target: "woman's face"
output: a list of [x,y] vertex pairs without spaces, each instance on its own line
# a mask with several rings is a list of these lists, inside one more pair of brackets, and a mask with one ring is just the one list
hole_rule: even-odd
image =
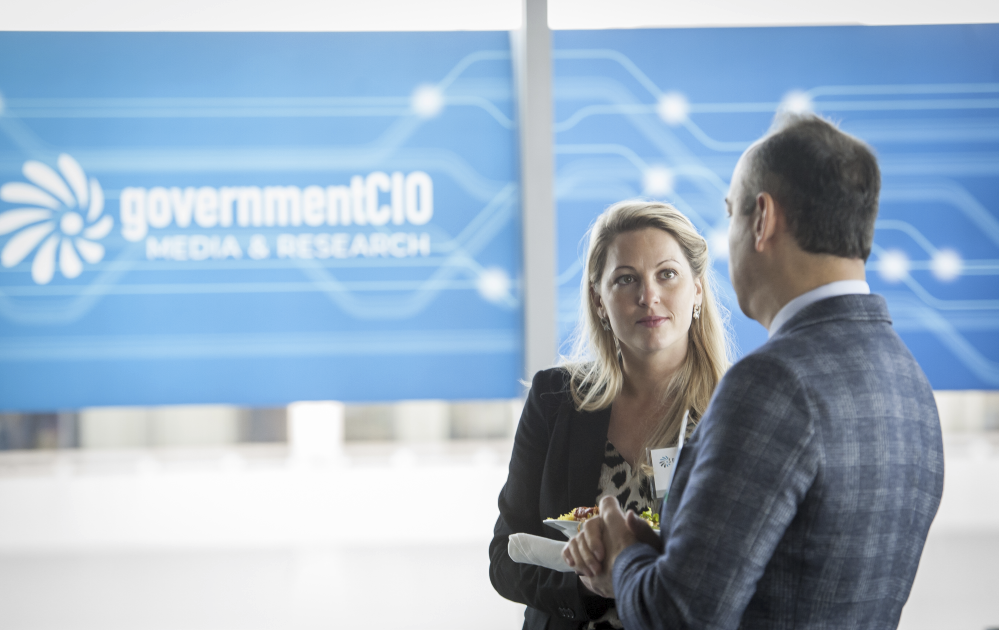
[[689,264],[677,240],[669,233],[655,227],[619,234],[610,245],[604,270],[598,286],[593,288],[592,296],[601,317],[608,319],[613,333],[618,339],[625,355],[644,356],[665,351],[678,353],[677,358],[685,356],[689,329],[694,308],[702,303],[702,287],[700,279],[694,277]]

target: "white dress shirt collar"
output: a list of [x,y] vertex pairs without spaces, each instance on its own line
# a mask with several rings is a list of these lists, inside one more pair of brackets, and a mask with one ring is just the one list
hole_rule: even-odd
[[773,337],[782,326],[795,315],[807,306],[824,299],[845,295],[856,294],[870,294],[870,286],[863,280],[844,280],[826,284],[809,291],[793,299],[783,306],[773,319],[769,328],[768,337]]

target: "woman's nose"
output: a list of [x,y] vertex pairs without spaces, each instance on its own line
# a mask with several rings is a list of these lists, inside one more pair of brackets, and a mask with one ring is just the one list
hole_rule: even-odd
[[647,306],[659,303],[660,299],[657,288],[654,283],[645,283],[641,289],[640,305]]

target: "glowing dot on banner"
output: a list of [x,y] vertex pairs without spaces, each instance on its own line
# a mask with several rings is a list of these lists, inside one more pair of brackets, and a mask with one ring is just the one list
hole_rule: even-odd
[[653,166],[646,169],[643,175],[643,187],[645,195],[656,196],[668,195],[674,191],[674,175],[671,169],[664,166]]
[[792,91],[785,95],[779,108],[783,111],[798,114],[814,112],[814,107],[812,99],[807,93],[800,91]]
[[728,234],[725,229],[714,229],[709,233],[708,238],[709,254],[713,260],[727,260],[729,256],[729,243]]
[[503,300],[508,297],[510,289],[510,278],[504,270],[499,268],[490,268],[483,271],[479,276],[477,280],[477,289],[482,297],[491,302],[498,302]]
[[676,92],[670,92],[660,97],[657,107],[657,112],[661,119],[669,125],[674,126],[685,122],[688,118],[690,108],[688,100],[683,94]]
[[878,262],[878,267],[879,273],[884,280],[894,283],[903,280],[908,274],[910,267],[910,262],[905,253],[899,250],[889,250],[882,255]]
[[444,97],[440,89],[433,85],[421,85],[414,92],[411,99],[411,105],[414,112],[421,117],[426,118],[431,118],[436,116],[440,113],[444,106]]
[[940,250],[932,257],[931,267],[933,275],[939,280],[945,282],[950,282],[960,276],[963,270],[963,262],[959,254],[955,250],[946,249]]
[[84,222],[80,214],[73,212],[66,212],[63,216],[60,222],[60,227],[63,232],[68,235],[76,235],[84,228]]

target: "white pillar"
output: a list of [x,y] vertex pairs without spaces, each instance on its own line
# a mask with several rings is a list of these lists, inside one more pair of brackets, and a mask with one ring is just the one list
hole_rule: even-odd
[[82,409],[79,415],[80,447],[84,449],[119,448],[146,448],[152,445],[152,433],[148,407],[103,407]]
[[288,406],[288,436],[289,452],[291,459],[299,463],[328,463],[338,458],[342,451],[344,436],[344,425],[345,407],[343,403],[330,401],[320,402],[297,402]]
[[150,445],[162,447],[230,446],[238,443],[240,410],[236,407],[223,405],[164,406],[151,408],[146,412],[150,423]]
[[415,401],[401,401],[394,406],[394,433],[397,440],[401,442],[430,442],[447,440],[450,436],[450,408],[447,402],[436,400],[419,400]]
[[518,94],[522,199],[524,328],[524,374],[529,380],[536,371],[551,366],[557,357],[556,284],[554,174],[551,36],[547,21],[547,0],[523,0],[523,27],[511,35]]

